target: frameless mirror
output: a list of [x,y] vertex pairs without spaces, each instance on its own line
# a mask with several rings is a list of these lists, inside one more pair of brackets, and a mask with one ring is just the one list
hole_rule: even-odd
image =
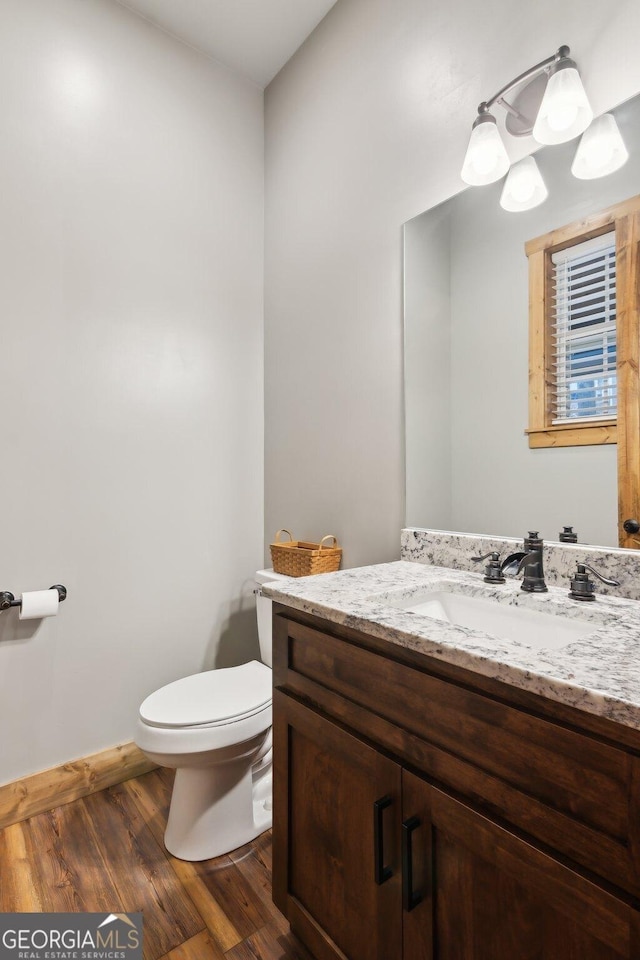
[[502,182],[469,189],[404,224],[406,525],[519,537],[534,528],[547,540],[556,540],[563,526],[573,526],[581,542],[618,546],[616,444],[538,449],[530,449],[525,432],[528,418],[528,266],[525,242],[640,193],[640,95],[613,110],[630,156],[624,168],[598,180],[578,180],[570,173],[579,140],[538,150],[535,157],[548,190],[548,200],[533,210],[511,214],[499,206]]

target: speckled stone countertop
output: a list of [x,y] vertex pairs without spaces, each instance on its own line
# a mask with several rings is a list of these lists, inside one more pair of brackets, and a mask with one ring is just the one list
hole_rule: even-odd
[[[585,544],[567,544],[544,541],[544,561],[545,579],[548,586],[568,586],[570,577],[575,573],[577,563],[589,563],[605,577],[619,580],[618,586],[611,587],[598,583],[598,593],[636,600],[640,600],[640,550],[635,550],[596,546]],[[496,550],[503,558],[510,553],[523,549],[523,539],[452,532],[414,527],[402,529],[400,558],[404,560],[470,571],[478,570],[471,558]]]
[[[551,587],[547,594],[526,594],[519,589],[521,581],[508,579],[504,585],[485,585],[481,573],[472,573],[403,560],[309,577],[275,581],[262,587],[265,595],[287,605],[461,667],[640,730],[640,602],[600,595],[595,603],[569,600],[566,588]],[[508,640],[393,606],[430,590],[451,592],[583,622],[586,635],[558,649],[534,647],[514,638]]]

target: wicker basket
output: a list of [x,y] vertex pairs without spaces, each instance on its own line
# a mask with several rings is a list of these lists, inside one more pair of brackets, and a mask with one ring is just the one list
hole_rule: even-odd
[[[276,533],[275,542],[270,546],[273,569],[277,573],[293,577],[301,577],[316,574],[337,571],[340,567],[342,551],[335,536],[327,535],[318,543],[299,541],[294,541],[291,533],[283,528]],[[290,541],[281,542],[279,536],[284,533],[289,535]],[[330,545],[325,545],[325,541],[331,541]]]

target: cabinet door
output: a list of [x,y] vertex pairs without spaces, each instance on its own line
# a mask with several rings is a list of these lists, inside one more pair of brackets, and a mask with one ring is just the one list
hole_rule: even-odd
[[640,957],[638,934],[638,914],[629,905],[503,828],[409,773],[403,770],[403,815],[405,823],[412,818],[413,826],[409,851],[412,856],[413,875],[410,894],[422,900],[412,909],[405,909],[403,926],[404,960],[624,960]]
[[274,691],[274,853],[273,876],[274,901],[318,960],[400,960],[402,945],[400,846],[401,767],[368,745],[294,699]]

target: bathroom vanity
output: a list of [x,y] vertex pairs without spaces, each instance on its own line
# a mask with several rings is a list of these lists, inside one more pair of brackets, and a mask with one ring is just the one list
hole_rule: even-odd
[[[615,960],[640,957],[640,618],[637,601],[602,597],[595,603],[575,603],[559,587],[542,596],[524,596],[517,582],[487,588],[480,575],[403,561],[265,587],[274,602],[274,901],[317,960],[526,960]],[[490,606],[496,635],[424,614],[425,605],[449,596]],[[512,616],[535,622],[526,644],[515,637]],[[549,647],[546,623],[534,617],[549,617],[548,628],[559,627]]]

